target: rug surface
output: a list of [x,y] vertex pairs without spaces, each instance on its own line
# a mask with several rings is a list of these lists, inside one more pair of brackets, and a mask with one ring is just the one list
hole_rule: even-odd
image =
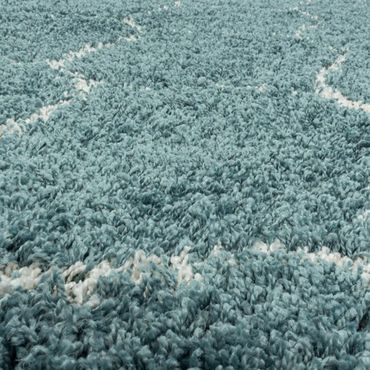
[[0,0],[0,369],[370,369],[370,131],[370,42],[369,1],[351,0],[324,1],[262,0],[160,0],[156,1],[88,0]]

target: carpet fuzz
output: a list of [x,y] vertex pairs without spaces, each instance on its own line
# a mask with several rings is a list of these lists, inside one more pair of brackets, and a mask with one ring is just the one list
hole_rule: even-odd
[[370,142],[369,3],[365,1],[283,0],[215,0],[102,1],[0,0],[0,369],[370,369]]

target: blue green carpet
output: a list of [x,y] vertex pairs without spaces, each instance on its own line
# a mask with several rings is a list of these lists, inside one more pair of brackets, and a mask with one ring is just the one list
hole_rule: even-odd
[[223,0],[161,0],[157,1],[121,0],[0,0],[0,369],[370,369],[370,42],[369,1]]

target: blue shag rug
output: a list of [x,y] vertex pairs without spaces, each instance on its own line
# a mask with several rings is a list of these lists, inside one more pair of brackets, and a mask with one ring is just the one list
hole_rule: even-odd
[[280,0],[276,1],[99,0],[0,0],[0,369],[370,369],[370,144],[369,1]]

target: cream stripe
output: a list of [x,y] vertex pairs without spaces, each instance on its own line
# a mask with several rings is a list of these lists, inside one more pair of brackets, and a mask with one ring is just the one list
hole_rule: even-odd
[[340,66],[344,63],[346,59],[346,55],[340,55],[333,64],[328,67],[323,67],[317,75],[316,80],[316,93],[320,96],[325,99],[332,100],[336,101],[341,106],[351,109],[357,109],[362,110],[367,113],[370,113],[370,104],[365,103],[361,101],[353,101],[345,97],[340,91],[333,88],[328,85],[326,81],[326,77],[330,72],[339,70]]

